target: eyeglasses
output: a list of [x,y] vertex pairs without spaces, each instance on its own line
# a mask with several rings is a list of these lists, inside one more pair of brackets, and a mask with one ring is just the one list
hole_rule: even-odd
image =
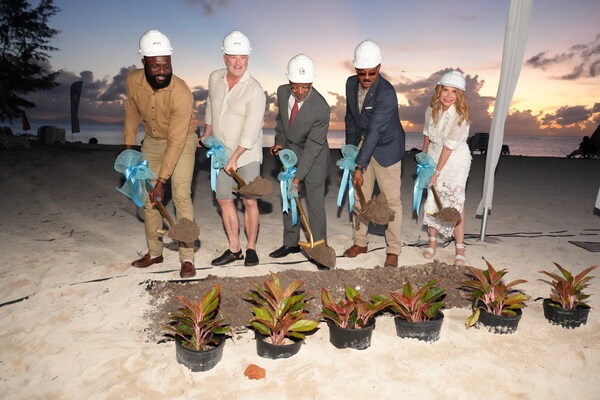
[[310,85],[290,85],[290,89],[293,91],[298,91],[302,90],[304,91],[308,91],[312,88],[311,87]]
[[367,76],[372,77],[376,76],[379,73],[376,71],[358,71],[357,74],[358,76],[363,77]]

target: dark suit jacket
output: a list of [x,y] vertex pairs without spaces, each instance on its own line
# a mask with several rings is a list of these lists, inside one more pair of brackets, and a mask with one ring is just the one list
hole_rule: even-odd
[[327,139],[330,117],[330,107],[318,91],[314,88],[299,110],[292,127],[289,127],[288,102],[291,95],[290,85],[286,84],[278,87],[277,94],[278,113],[276,119],[276,127],[275,144],[294,151],[298,157],[296,176],[302,181],[313,183],[324,182],[329,173],[330,154]]
[[346,85],[346,100],[347,104],[345,120],[346,138],[346,144],[358,145],[362,138],[363,143],[356,159],[356,163],[364,167],[368,165],[371,156],[375,157],[378,163],[385,167],[395,164],[403,158],[405,151],[405,134],[399,118],[397,95],[392,85],[380,75],[375,83],[369,89],[365,98],[362,110],[358,110],[358,88],[360,83],[355,75],[348,78]]

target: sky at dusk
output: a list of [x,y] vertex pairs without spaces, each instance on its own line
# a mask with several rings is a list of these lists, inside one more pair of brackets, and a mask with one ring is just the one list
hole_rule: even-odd
[[[50,21],[50,26],[60,31],[51,44],[61,50],[50,53],[50,70],[62,70],[59,88],[29,96],[38,106],[27,113],[31,121],[69,121],[69,86],[78,79],[84,81],[80,115],[81,121],[119,122],[122,118],[125,76],[131,68],[141,68],[138,44],[140,36],[149,29],[158,29],[168,35],[175,50],[172,57],[174,73],[186,81],[194,93],[197,119],[202,123],[209,72],[224,67],[221,50],[222,38],[231,30],[240,30],[249,36],[253,50],[249,62],[249,71],[262,85],[268,96],[268,109],[265,115],[265,126],[273,127],[275,94],[278,85],[286,83],[285,70],[288,60],[297,53],[308,54],[316,62],[317,76],[314,85],[332,106],[332,129],[342,129],[345,109],[344,85],[348,76],[354,73],[352,62],[354,47],[364,39],[374,40],[381,46],[383,55],[382,73],[397,89],[402,123],[407,131],[421,132],[424,113],[439,77],[449,68],[461,70],[467,76],[467,91],[473,115],[471,132],[489,131],[499,77],[509,0],[424,0],[420,1],[382,0],[317,0],[294,1],[270,0],[54,0],[60,10]],[[600,123],[600,0],[537,0],[534,4],[532,22],[521,75],[506,124],[505,134],[590,135]]]

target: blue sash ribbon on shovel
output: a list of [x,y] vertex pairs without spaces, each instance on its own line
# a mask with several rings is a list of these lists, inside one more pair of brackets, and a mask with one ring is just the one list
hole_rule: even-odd
[[280,187],[282,199],[282,204],[283,212],[289,213],[290,207],[291,209],[292,226],[296,225],[298,221],[298,215],[296,202],[294,201],[294,197],[298,195],[296,187],[292,182],[295,177],[296,170],[295,166],[297,162],[297,155],[292,150],[284,149],[279,151],[279,157],[284,167],[283,171],[279,173],[277,178],[280,182]]
[[413,196],[413,211],[416,211],[418,217],[421,203],[423,190],[429,187],[429,182],[435,171],[436,163],[427,153],[421,152],[415,155],[415,157],[417,164],[417,174],[414,185]]
[[115,161],[114,166],[115,170],[123,174],[126,180],[124,184],[121,188],[115,188],[121,193],[132,199],[137,206],[142,207],[145,203],[146,195],[145,181],[156,177],[148,167],[148,162],[141,152],[129,149],[120,153]]
[[206,154],[207,158],[211,156],[211,188],[214,193],[216,190],[216,182],[219,171],[221,169],[227,164],[228,158],[225,152],[224,146],[222,142],[213,136],[209,136],[203,139],[202,138],[202,143],[209,148]]
[[352,177],[351,172],[355,171],[357,164],[354,162],[359,151],[358,147],[354,145],[348,144],[342,147],[341,151],[343,158],[337,161],[336,164],[339,168],[343,170],[343,175],[341,180],[337,198],[337,206],[341,207],[346,186],[348,186],[348,200],[349,212],[352,213],[354,209],[354,204],[355,200],[354,193],[354,187],[352,183]]

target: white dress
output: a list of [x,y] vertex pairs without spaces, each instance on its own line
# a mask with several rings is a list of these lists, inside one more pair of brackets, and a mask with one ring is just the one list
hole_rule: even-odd
[[[451,154],[439,174],[436,187],[437,191],[440,196],[443,207],[453,207],[460,211],[463,209],[465,200],[465,189],[472,159],[467,142],[469,131],[469,123],[463,120],[462,125],[457,125],[460,118],[453,104],[448,110],[442,112],[437,125],[433,122],[432,113],[432,108],[428,107],[425,114],[425,120],[423,134],[429,137],[430,144],[427,152],[437,164],[443,145],[452,150]],[[454,224],[440,221],[432,217],[432,213],[439,211],[430,189],[428,189],[428,195],[425,202],[423,224],[429,227],[437,229],[442,237],[451,237],[453,232]]]

